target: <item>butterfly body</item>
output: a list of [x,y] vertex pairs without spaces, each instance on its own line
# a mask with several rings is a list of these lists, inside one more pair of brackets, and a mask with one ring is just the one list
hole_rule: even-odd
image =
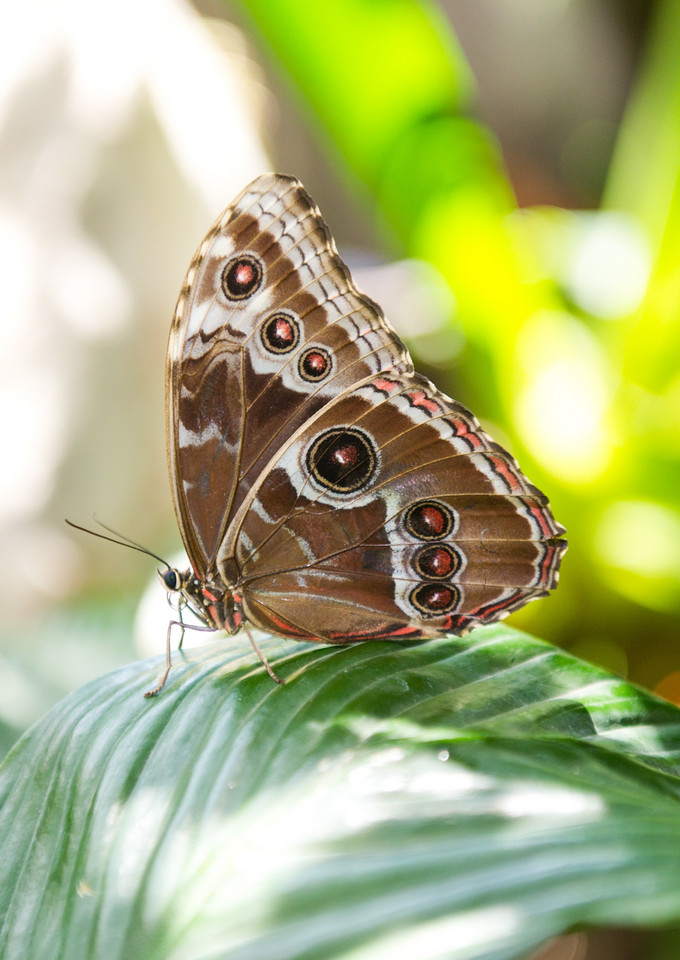
[[477,625],[493,621],[554,588],[565,543],[544,495],[525,479],[514,459],[484,433],[473,414],[414,371],[408,352],[374,303],[357,289],[316,206],[296,179],[274,174],[258,177],[229,207],[207,235],[192,262],[179,298],[169,340],[167,371],[168,457],[175,509],[192,570],[180,576],[182,596],[207,627],[236,632],[243,622],[301,639],[343,644],[367,639],[416,638],[446,632],[463,633]]

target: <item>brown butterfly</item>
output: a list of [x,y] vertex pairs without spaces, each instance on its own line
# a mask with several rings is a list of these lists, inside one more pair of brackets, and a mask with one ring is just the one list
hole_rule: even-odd
[[[167,447],[175,511],[191,567],[186,573],[170,568],[161,577],[166,588],[197,614],[205,629],[236,633],[245,623],[302,640],[341,644],[374,639],[412,639],[466,631],[498,619],[554,588],[566,542],[543,494],[525,478],[515,460],[483,431],[471,412],[415,372],[407,350],[386,321],[380,308],[356,287],[314,202],[295,178],[270,173],[252,182],[211,228],[190,265],[172,323],[167,358]],[[169,628],[166,671],[151,696],[162,688],[170,668]],[[250,637],[271,675],[278,679]]]

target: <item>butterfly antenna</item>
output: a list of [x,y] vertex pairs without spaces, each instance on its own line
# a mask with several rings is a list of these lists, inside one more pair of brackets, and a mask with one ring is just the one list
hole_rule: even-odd
[[128,547],[142,553],[155,559],[165,566],[169,571],[171,568],[170,564],[164,559],[147,548],[141,545],[115,530],[111,528],[101,521],[94,515],[93,520],[100,526],[115,536],[109,536],[79,525],[67,519],[64,521],[71,527],[94,536],[122,546]]

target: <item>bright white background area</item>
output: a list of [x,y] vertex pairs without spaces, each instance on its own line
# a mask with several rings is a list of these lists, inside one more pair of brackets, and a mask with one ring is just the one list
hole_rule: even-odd
[[0,321],[0,418],[3,452],[0,473],[0,575],[4,584],[0,655],[0,719],[19,727],[43,710],[66,681],[74,686],[120,660],[116,644],[93,651],[78,642],[69,629],[56,630],[50,615],[61,601],[105,589],[125,592],[137,580],[139,593],[154,567],[138,556],[66,528],[64,517],[91,526],[93,513],[156,550],[176,544],[166,471],[163,404],[165,345],[174,304],[188,262],[212,220],[246,182],[271,166],[259,137],[268,96],[239,32],[226,24],[204,20],[183,0],[128,0],[105,9],[82,0],[39,1],[4,8],[0,38],[0,281],[4,293]]
[[[295,139],[281,127],[277,97],[268,86],[240,30],[226,22],[206,19],[184,0],[124,0],[105,10],[84,0],[39,1],[5,10],[0,36],[0,280],[4,294],[0,323],[0,420],[4,453],[0,478],[0,575],[5,585],[0,643],[0,721],[19,729],[40,715],[57,696],[125,660],[163,650],[168,609],[151,560],[67,528],[64,518],[92,527],[94,515],[155,551],[173,553],[181,544],[172,513],[165,458],[164,397],[165,347],[174,304],[191,257],[215,217],[250,180],[273,167],[262,140]],[[381,301],[404,336],[433,333],[451,313],[451,293],[433,268],[417,262],[371,266],[375,258],[358,253],[358,282]],[[137,619],[137,650],[131,644],[132,609],[113,610],[110,630],[87,612],[87,599],[140,597],[149,582],[158,599],[146,601]],[[85,601],[82,623],[53,616],[66,601]],[[413,330],[414,300],[426,305],[427,329]],[[296,149],[310,163],[303,136]]]

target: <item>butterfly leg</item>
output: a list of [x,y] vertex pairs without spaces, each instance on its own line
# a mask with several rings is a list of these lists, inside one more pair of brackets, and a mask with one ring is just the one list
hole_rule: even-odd
[[166,637],[166,666],[157,686],[151,690],[144,693],[144,698],[150,698],[155,696],[163,689],[172,666],[171,653],[171,635],[172,627],[176,625],[180,626],[182,630],[180,640],[178,644],[178,649],[181,649],[185,631],[189,629],[208,632],[213,632],[215,628],[207,625],[203,626],[190,624],[186,624],[180,620],[171,620],[168,625]]
[[257,643],[246,622],[244,622],[243,627],[254,650],[270,677],[278,684],[283,685],[285,681],[275,673],[267,658]]
[[171,620],[168,624],[166,636],[166,667],[156,687],[144,693],[144,698],[150,698],[156,696],[164,686],[172,666],[171,653],[171,630],[174,625],[180,625],[182,628],[182,639],[183,637],[185,628],[184,624],[180,621]]

